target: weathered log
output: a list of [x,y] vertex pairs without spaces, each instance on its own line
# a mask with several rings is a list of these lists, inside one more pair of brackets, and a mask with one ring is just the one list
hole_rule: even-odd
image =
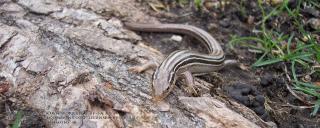
[[[7,117],[12,110],[18,110],[9,107],[20,108],[24,111],[29,107],[35,115],[31,116],[25,115],[23,125],[30,126],[63,127],[190,127],[267,127],[249,120],[225,106],[221,101],[211,97],[178,97],[182,93],[181,89],[177,89],[165,100],[170,108],[164,112],[159,110],[159,106],[152,101],[150,85],[152,70],[142,74],[128,73],[128,68],[137,64],[141,64],[150,59],[160,62],[165,57],[161,53],[143,44],[141,37],[123,27],[120,18],[135,21],[159,22],[154,18],[149,16],[135,6],[135,0],[49,0],[21,0],[13,1],[5,0],[0,3],[0,59],[1,69],[0,76],[10,84],[9,90],[3,95],[1,102],[10,108],[5,110]],[[29,121],[34,116],[38,117],[42,120]],[[1,120],[8,123],[10,119]]]

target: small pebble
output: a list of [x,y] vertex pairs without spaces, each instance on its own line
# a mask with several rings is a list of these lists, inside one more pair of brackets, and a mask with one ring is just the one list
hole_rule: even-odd
[[276,81],[277,85],[280,86],[284,86],[285,82],[286,81],[282,78],[277,78]]
[[247,19],[247,23],[251,25],[254,23],[254,19],[255,19],[253,16],[249,15]]
[[268,74],[267,74],[262,77],[261,78],[260,85],[263,87],[267,87],[271,85],[272,83],[272,79],[273,79],[272,75]]
[[235,91],[231,91],[229,92],[230,96],[234,97],[241,96],[239,92],[234,90]]
[[267,89],[266,92],[267,96],[272,98],[277,96],[274,95],[274,94],[273,90],[269,89]]
[[259,106],[259,107],[254,108],[254,111],[257,113],[255,114],[262,115],[265,113],[265,110],[263,106]]
[[311,82],[312,79],[310,75],[306,75],[301,79],[305,82]]
[[252,88],[242,88],[241,90],[241,94],[244,95],[248,95],[250,93],[251,89]]
[[253,107],[257,107],[262,106],[260,105],[262,104],[257,101],[253,101],[251,105]]
[[255,98],[256,101],[263,105],[265,101],[265,97],[264,99],[263,95],[257,95]]
[[[227,91],[229,96],[238,102],[248,107],[257,113],[257,115],[262,116],[262,115],[267,116],[262,119],[267,119],[268,116],[263,114],[267,113],[266,112],[264,106],[265,99],[264,96],[259,93],[255,86],[253,86],[246,84],[241,83],[237,83],[233,85],[227,87],[226,90]],[[272,76],[267,74],[267,75],[264,76],[270,76],[268,77],[267,77],[267,81],[272,81],[273,80]],[[270,83],[272,82],[268,82]]]
[[258,88],[253,87],[252,88],[249,94],[250,94],[254,96],[258,95],[259,93],[257,89]]
[[266,121],[268,119],[269,115],[266,111],[264,114],[260,116],[260,118]]
[[320,19],[314,18],[312,18],[307,21],[307,22],[311,28],[316,29],[314,30],[319,29],[320,29]]
[[219,23],[221,26],[226,28],[230,26],[230,19],[228,18],[224,18],[224,19],[219,21]]
[[181,42],[182,41],[182,37],[178,35],[173,35],[173,37],[172,35],[170,39],[177,42]]
[[269,81],[265,80],[267,79],[261,78],[260,85],[264,87],[270,86],[269,85]]
[[252,1],[250,3],[250,7],[252,8],[256,8],[258,6],[256,2]]
[[245,84],[239,83],[233,86],[235,90],[236,89],[249,88],[251,87]]
[[277,70],[278,71],[283,71],[284,70],[284,66],[283,63],[277,63],[273,65],[273,68]]
[[220,4],[218,1],[205,1],[204,4],[205,7],[209,9],[214,8],[219,8]]
[[319,17],[320,15],[320,11],[318,10],[314,7],[307,7],[302,10],[302,11],[306,13],[315,17]]
[[247,96],[243,96],[237,95],[239,96],[233,96],[234,99],[240,102],[246,106],[247,106],[251,105],[249,104],[250,102],[249,101],[249,97]]
[[217,29],[219,26],[218,25],[214,23],[210,23],[208,26],[208,29],[211,30]]

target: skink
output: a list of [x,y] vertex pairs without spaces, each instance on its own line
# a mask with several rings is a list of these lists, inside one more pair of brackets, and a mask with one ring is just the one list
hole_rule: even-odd
[[129,29],[134,31],[149,32],[166,32],[180,34],[188,35],[193,37],[202,43],[206,48],[209,54],[203,54],[199,53],[189,50],[182,50],[176,51],[172,53],[167,57],[165,59],[156,70],[153,75],[152,86],[153,95],[156,100],[161,100],[167,96],[170,93],[174,86],[178,76],[184,73],[207,73],[219,70],[219,69],[223,68],[227,61],[225,61],[225,56],[223,51],[220,45],[210,34],[203,30],[199,28],[190,25],[174,24],[154,24],[132,23],[124,23],[125,27]]

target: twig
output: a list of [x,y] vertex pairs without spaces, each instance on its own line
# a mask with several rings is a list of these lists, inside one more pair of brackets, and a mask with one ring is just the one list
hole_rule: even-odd
[[288,103],[285,105],[281,105],[284,107],[291,107],[295,109],[310,109],[314,107],[312,106],[296,106]]
[[[303,98],[302,98],[295,93],[287,83],[285,83],[286,87],[291,94],[295,97],[302,102],[306,104],[310,105],[313,104],[307,101]],[[283,63],[284,67],[285,74],[287,78],[289,83],[293,82],[292,81],[288,73],[287,66],[284,64]]]

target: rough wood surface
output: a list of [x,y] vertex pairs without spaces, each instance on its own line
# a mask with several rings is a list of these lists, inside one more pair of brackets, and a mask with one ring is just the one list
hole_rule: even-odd
[[[178,87],[165,101],[169,108],[167,111],[161,111],[160,106],[151,100],[151,71],[141,74],[128,72],[129,67],[142,63],[150,59],[160,62],[165,56],[155,50],[144,45],[140,36],[122,27],[122,20],[149,22],[159,22],[154,18],[144,13],[143,8],[138,8],[135,0],[17,0],[13,1],[7,0],[0,0],[0,75],[2,80],[9,82],[9,90],[1,95],[1,102],[7,106],[2,117],[10,115],[10,112],[20,109],[30,111],[37,114],[23,117],[23,124],[27,126],[66,127],[89,127],[93,128],[100,127],[215,127],[272,127],[268,125],[257,126],[264,123],[261,119],[256,119],[261,123],[252,122],[227,107],[220,101],[211,97],[177,97],[185,95]],[[80,115],[87,117],[92,113],[104,118],[79,118]],[[60,120],[53,119],[54,116],[63,116]],[[13,120],[1,120],[6,123]]]

